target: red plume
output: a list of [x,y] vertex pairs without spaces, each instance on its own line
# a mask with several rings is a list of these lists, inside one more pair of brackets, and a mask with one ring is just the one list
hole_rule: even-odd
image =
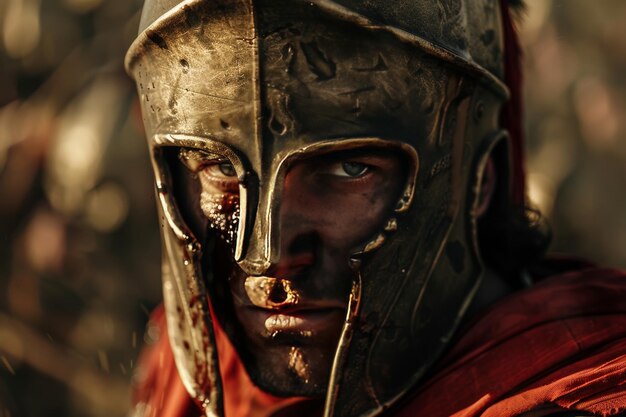
[[510,12],[508,0],[501,0],[504,40],[504,59],[505,83],[509,88],[511,96],[503,108],[501,116],[502,126],[507,129],[511,137],[512,185],[511,195],[513,203],[520,206],[525,205],[526,183],[524,164],[523,106],[522,91],[523,78],[521,65],[522,57],[522,51],[519,41],[517,31]]

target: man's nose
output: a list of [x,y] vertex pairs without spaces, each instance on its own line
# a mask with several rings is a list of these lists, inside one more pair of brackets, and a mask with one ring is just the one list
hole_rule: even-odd
[[289,278],[293,278],[312,266],[315,262],[320,244],[320,236],[316,226],[314,209],[303,197],[308,191],[297,172],[292,171],[286,175],[279,214],[279,225],[280,229],[278,245],[280,249],[278,261],[270,269],[272,276]]
[[269,268],[266,274],[279,278],[284,278],[293,279],[297,276],[302,274],[314,265],[316,261],[317,247],[319,240],[316,233],[312,230],[300,229],[296,226],[285,226],[282,231],[280,255],[278,261]]
[[[246,257],[239,262],[239,266],[250,276],[259,276],[263,275],[284,278],[292,277],[299,274],[314,264],[320,243],[320,236],[315,226],[314,213],[299,197],[302,193],[288,177],[284,183],[284,187],[279,204],[272,206],[266,205],[264,209],[257,213],[257,219],[249,241]],[[263,198],[259,207],[263,207]]]

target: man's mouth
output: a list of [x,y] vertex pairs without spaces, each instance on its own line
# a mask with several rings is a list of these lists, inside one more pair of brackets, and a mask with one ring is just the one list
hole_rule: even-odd
[[310,309],[288,313],[282,313],[270,314],[265,321],[265,327],[270,337],[275,337],[281,334],[294,334],[303,337],[311,337],[321,330],[327,328],[330,322],[335,322],[337,314],[344,314],[342,310],[334,308],[321,308],[319,309]]
[[244,284],[245,290],[248,300],[244,301],[248,314],[257,317],[253,320],[259,324],[262,335],[276,341],[296,339],[307,339],[327,331],[343,321],[346,307],[343,303],[335,300],[310,300],[298,290],[291,280],[280,278],[262,276],[256,277],[248,276]]
[[273,314],[268,317],[265,322],[265,326],[269,333],[273,333],[277,331],[292,330],[297,330],[302,328],[304,324],[304,318],[289,315],[279,314]]

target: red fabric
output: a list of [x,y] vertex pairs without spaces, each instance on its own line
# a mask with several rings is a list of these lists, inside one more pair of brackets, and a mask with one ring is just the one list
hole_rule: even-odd
[[144,412],[137,414],[147,417],[200,417],[199,409],[190,398],[179,377],[167,336],[167,332],[163,308],[162,306],[153,311],[148,327],[154,326],[158,329],[159,339],[154,345],[145,347],[142,353],[135,374],[134,381],[137,385],[133,393],[133,406],[143,408]]
[[[414,397],[399,410],[390,414],[399,417],[425,416],[434,417],[511,417],[550,406],[589,412],[607,417],[626,410],[626,272],[594,268],[553,277],[499,302],[467,329],[438,367],[439,371],[423,385]],[[163,335],[158,343],[146,352],[140,365],[146,372],[134,400],[149,404],[152,412],[146,416],[171,417],[200,416],[200,411],[186,394],[176,371],[166,334],[162,311],[158,310],[153,320],[162,329]],[[219,327],[217,337],[226,396],[225,405],[227,417],[276,416],[299,416],[314,415],[320,409],[298,399],[282,399],[265,394],[251,383],[235,352]]]
[[444,360],[439,372],[422,387],[416,397],[399,413],[398,417],[421,415],[448,417],[513,417],[549,404],[560,408],[584,411],[603,416],[609,416],[626,410],[626,272],[602,269],[588,269],[554,277],[498,303],[465,333]]
[[503,108],[501,116],[501,123],[509,132],[511,139],[511,162],[512,186],[511,195],[513,203],[522,207],[525,203],[526,183],[524,165],[524,142],[523,119],[523,99],[522,95],[523,77],[521,65],[522,57],[522,50],[518,38],[516,30],[508,5],[509,0],[501,0],[504,35],[504,62],[505,82],[510,92],[510,98]]

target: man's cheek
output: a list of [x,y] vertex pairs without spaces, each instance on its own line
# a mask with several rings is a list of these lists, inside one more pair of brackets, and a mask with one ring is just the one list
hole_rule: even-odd
[[234,194],[212,193],[214,192],[202,191],[201,196],[200,203],[202,211],[209,221],[209,228],[216,232],[218,236],[222,239],[229,245],[234,245],[238,228],[240,211],[239,196]]
[[360,205],[356,203],[343,208],[335,207],[325,219],[325,221],[319,221],[321,234],[324,238],[325,242],[332,246],[339,245],[343,249],[351,248],[374,236],[386,219],[386,207],[379,200],[376,205]]

